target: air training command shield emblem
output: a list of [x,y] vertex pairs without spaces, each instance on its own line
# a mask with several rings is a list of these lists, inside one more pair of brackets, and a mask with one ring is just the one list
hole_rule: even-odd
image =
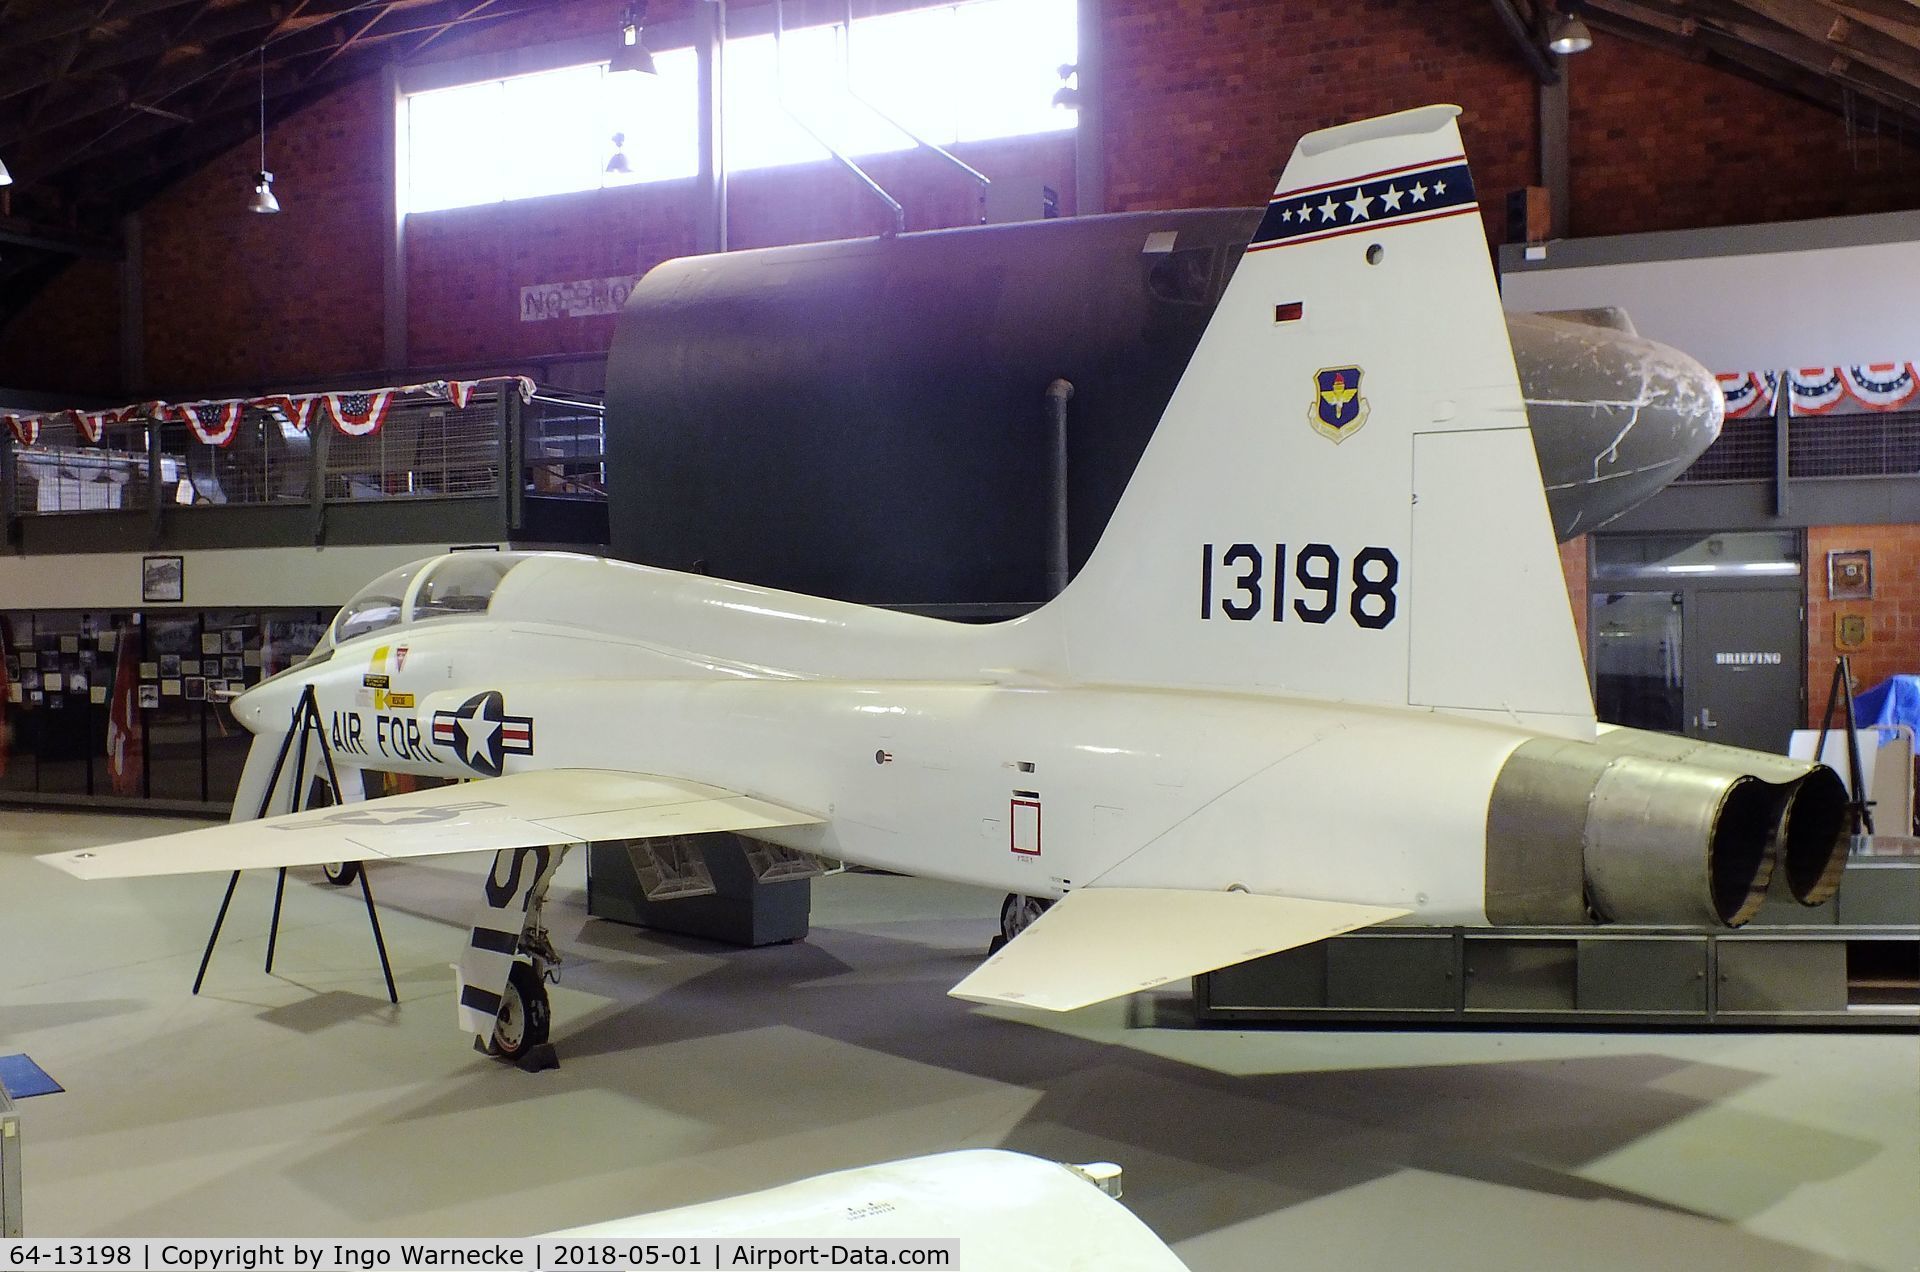
[[1316,431],[1338,443],[1359,430],[1365,423],[1370,411],[1369,402],[1360,394],[1361,368],[1351,366],[1321,369],[1316,374],[1316,392],[1308,420]]

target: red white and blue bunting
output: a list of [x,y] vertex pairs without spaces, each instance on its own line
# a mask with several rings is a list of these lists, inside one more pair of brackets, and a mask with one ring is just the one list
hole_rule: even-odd
[[[109,425],[144,422],[183,422],[197,442],[223,448],[233,443],[249,409],[275,413],[297,432],[307,433],[317,410],[324,413],[341,435],[364,438],[376,434],[397,399],[409,395],[425,395],[445,399],[457,409],[467,409],[480,386],[494,386],[501,392],[516,391],[523,401],[532,401],[537,386],[527,376],[503,376],[474,380],[442,380],[365,391],[294,395],[290,394],[178,404],[154,400],[112,410],[88,411],[73,409],[32,415],[8,414],[0,416],[15,443],[26,448],[41,444],[47,422],[68,426],[86,443],[99,446]],[[51,442],[65,435],[64,429],[46,437]]]
[[1900,410],[1912,402],[1920,385],[1920,375],[1916,374],[1915,364],[1882,363],[1841,368],[1847,393],[1864,407],[1871,410]]
[[362,393],[332,393],[324,395],[323,400],[337,430],[350,437],[367,437],[377,432],[391,405],[395,392],[389,389]]
[[175,409],[195,438],[203,444],[216,447],[225,447],[231,444],[237,435],[247,404],[239,401],[222,401],[185,404],[179,404]]
[[[1920,367],[1913,363],[1877,363],[1791,369],[1784,374],[1791,416],[1800,417],[1920,409]],[[1720,373],[1717,378],[1725,400],[1727,421],[1772,417],[1781,381],[1780,372]]]
[[253,400],[248,405],[277,414],[286,424],[297,432],[305,434],[308,430],[317,398],[312,396],[271,395]]

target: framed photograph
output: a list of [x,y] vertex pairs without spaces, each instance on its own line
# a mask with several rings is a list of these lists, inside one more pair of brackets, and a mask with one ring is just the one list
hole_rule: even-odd
[[237,655],[222,655],[222,675],[229,679],[239,679],[245,676],[243,656]]
[[223,652],[236,653],[244,650],[246,633],[245,629],[229,628],[223,632]]
[[184,695],[187,700],[194,701],[204,701],[207,697],[207,681],[203,676],[187,676],[184,680]]
[[142,562],[142,601],[150,603],[182,602],[184,598],[184,566],[182,557],[176,556],[144,556]]
[[160,688],[158,684],[152,683],[146,683],[138,686],[138,705],[140,709],[148,710],[157,709],[160,703]]
[[1828,571],[1828,599],[1833,600],[1864,600],[1873,598],[1872,555],[1870,550],[1829,551],[1827,559]]
[[222,633],[216,632],[204,632],[200,638],[200,649],[202,654],[220,654],[222,644]]
[[182,660],[181,656],[177,654],[162,654],[158,660],[158,669],[161,677],[176,677],[182,674],[181,668]]

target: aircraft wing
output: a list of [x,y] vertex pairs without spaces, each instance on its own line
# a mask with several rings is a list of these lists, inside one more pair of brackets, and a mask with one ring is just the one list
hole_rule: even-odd
[[815,824],[822,818],[696,782],[607,770],[559,769],[517,773],[430,790],[93,848],[43,855],[38,859],[81,878],[92,879],[235,870],[454,853]]
[[1406,915],[1405,909],[1237,892],[1091,887],[1070,892],[948,993],[972,1002],[1067,1011]]

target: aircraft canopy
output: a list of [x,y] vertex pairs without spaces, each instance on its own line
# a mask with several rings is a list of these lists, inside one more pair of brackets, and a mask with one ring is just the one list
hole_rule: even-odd
[[537,553],[472,551],[415,561],[395,569],[367,584],[338,612],[330,628],[328,644],[336,646],[369,633],[434,620],[485,616],[501,581],[510,570]]

